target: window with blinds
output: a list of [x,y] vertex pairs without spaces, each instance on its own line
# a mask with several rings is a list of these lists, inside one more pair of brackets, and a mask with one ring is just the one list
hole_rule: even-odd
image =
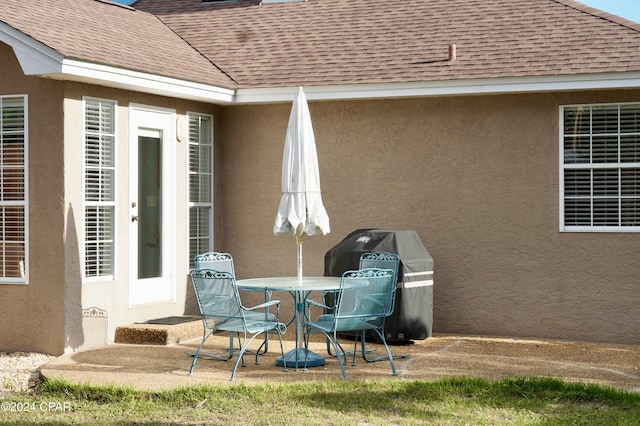
[[213,234],[212,230],[213,210],[212,184],[213,180],[213,124],[211,116],[193,113],[189,113],[188,117],[189,127],[189,186],[188,190],[189,196],[189,265],[193,266],[194,255],[212,250]]
[[113,278],[115,198],[115,158],[116,126],[115,121],[116,103],[112,101],[86,98],[84,102],[84,183],[84,274],[87,279],[95,278],[106,279]]
[[0,283],[26,283],[27,257],[27,219],[26,210],[27,194],[26,171],[27,167],[26,160],[27,147],[26,130],[26,96],[0,96]]
[[640,231],[640,103],[587,105],[566,106],[562,108],[562,114],[561,187],[561,231]]

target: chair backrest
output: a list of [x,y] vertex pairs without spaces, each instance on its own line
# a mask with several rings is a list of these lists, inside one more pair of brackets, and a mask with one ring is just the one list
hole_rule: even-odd
[[360,257],[359,269],[375,268],[386,269],[390,269],[394,272],[394,276],[397,282],[397,276],[400,262],[400,258],[398,254],[381,251],[371,252],[363,253]]
[[[400,262],[400,258],[398,254],[382,251],[375,252],[369,252],[361,254],[359,268],[360,269],[374,268],[389,269],[393,270],[393,282],[397,284],[398,278],[398,274]],[[394,296],[392,305],[390,309],[389,315],[392,314],[395,307],[395,298]]]
[[218,328],[226,322],[240,319],[244,321],[243,312],[237,287],[234,277],[230,272],[224,271],[217,271],[209,269],[191,270],[190,275],[196,297],[202,317],[209,328]]
[[216,252],[207,252],[207,253],[196,255],[194,258],[194,269],[197,270],[208,269],[220,272],[227,272],[231,274],[235,277],[234,265],[232,256],[228,253]]
[[366,318],[372,329],[382,327],[384,320],[392,311],[397,287],[394,278],[394,273],[392,269],[369,268],[351,271],[347,271],[342,275],[340,290],[336,307],[336,320],[358,317]]

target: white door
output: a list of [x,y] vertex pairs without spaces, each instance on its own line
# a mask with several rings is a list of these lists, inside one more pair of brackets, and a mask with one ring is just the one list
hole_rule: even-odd
[[130,305],[175,300],[174,280],[172,278],[172,265],[174,241],[171,231],[174,227],[173,202],[174,189],[173,168],[175,157],[172,153],[175,117],[174,112],[134,105],[131,110],[130,145],[130,186],[130,243],[129,247],[130,273]]

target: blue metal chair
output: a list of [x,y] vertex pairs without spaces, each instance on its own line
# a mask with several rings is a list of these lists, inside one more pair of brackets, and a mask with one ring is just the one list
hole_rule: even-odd
[[[400,262],[400,258],[398,254],[382,251],[364,253],[360,256],[359,269],[376,268],[387,269],[391,269],[394,274],[393,280],[396,284]],[[358,339],[360,336],[362,351],[361,349],[362,358],[368,362],[374,362],[388,358],[385,356],[380,356],[369,359],[367,356],[368,351],[365,347],[365,337],[367,333],[363,330],[356,335],[354,351],[356,350]],[[401,355],[393,355],[397,358],[405,358],[411,355],[408,354]],[[390,316],[393,312],[395,307],[395,296],[394,299],[394,304],[391,309]]]
[[[207,339],[217,331],[225,331],[231,334],[237,333],[241,339],[241,345],[232,372],[230,380],[234,380],[236,369],[241,360],[244,367],[243,356],[251,342],[259,335],[274,332],[278,334],[282,356],[284,356],[282,341],[282,336],[286,331],[286,325],[279,321],[280,300],[274,300],[252,307],[246,307],[242,304],[235,279],[231,273],[205,269],[191,271],[190,276],[203,322],[204,332],[202,341],[194,355],[189,372],[191,375],[200,352]],[[267,309],[272,306],[276,306],[274,320],[269,319]],[[258,364],[258,352],[255,356],[255,364]],[[286,371],[286,363],[283,370]]]
[[[227,272],[235,276],[234,264],[232,255],[228,253],[211,251],[206,253],[199,254],[194,257],[194,269],[197,270],[209,269],[221,272]],[[225,359],[225,357],[212,354],[203,354],[200,355],[222,360],[227,360],[233,357],[233,333],[230,333],[229,352]],[[265,339],[257,352],[260,353],[266,353],[268,350],[268,336],[265,336]],[[257,315],[261,319],[266,318],[262,313],[252,312],[247,315],[256,317]],[[271,296],[269,292],[265,292],[265,302],[269,301]],[[266,319],[273,320],[274,316],[268,313]]]
[[[400,262],[400,258],[398,254],[382,251],[375,252],[368,252],[361,254],[359,262],[359,269],[375,268],[386,269],[391,269],[394,274],[394,282],[397,282],[397,276]],[[371,359],[368,359],[366,355],[368,351],[365,348],[365,337],[366,333],[363,331],[355,334],[355,339],[354,352],[357,350],[358,338],[361,338],[362,348],[362,356],[365,361],[370,362],[374,362],[382,359],[386,359],[386,356],[382,356]],[[328,297],[323,293],[323,300],[325,300],[325,304],[331,304],[330,301],[335,300],[335,293]],[[330,342],[327,340],[327,352],[332,355]],[[392,307],[391,314],[394,308]],[[405,357],[404,355],[400,357]]]
[[[330,306],[311,300],[306,300],[308,321],[305,325],[305,345],[308,349],[309,334],[314,331],[321,332],[334,348],[337,357],[341,368],[343,379],[347,379],[344,364],[347,354],[338,340],[338,334],[342,332],[373,330],[384,345],[391,365],[393,376],[397,375],[394,362],[385,339],[384,330],[385,319],[392,313],[396,291],[396,283],[393,270],[389,269],[370,268],[353,271],[347,271],[342,275],[340,287],[337,293],[335,306]],[[323,312],[314,322],[312,308],[321,308]]]

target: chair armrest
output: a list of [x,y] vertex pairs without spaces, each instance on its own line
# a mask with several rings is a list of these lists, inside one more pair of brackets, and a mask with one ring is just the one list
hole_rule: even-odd
[[281,301],[277,300],[272,300],[252,307],[244,308],[247,310],[251,310],[260,309],[275,305],[279,305]]
[[308,307],[314,306],[327,309],[332,309],[335,307],[328,306],[324,304],[311,299],[305,301]]

